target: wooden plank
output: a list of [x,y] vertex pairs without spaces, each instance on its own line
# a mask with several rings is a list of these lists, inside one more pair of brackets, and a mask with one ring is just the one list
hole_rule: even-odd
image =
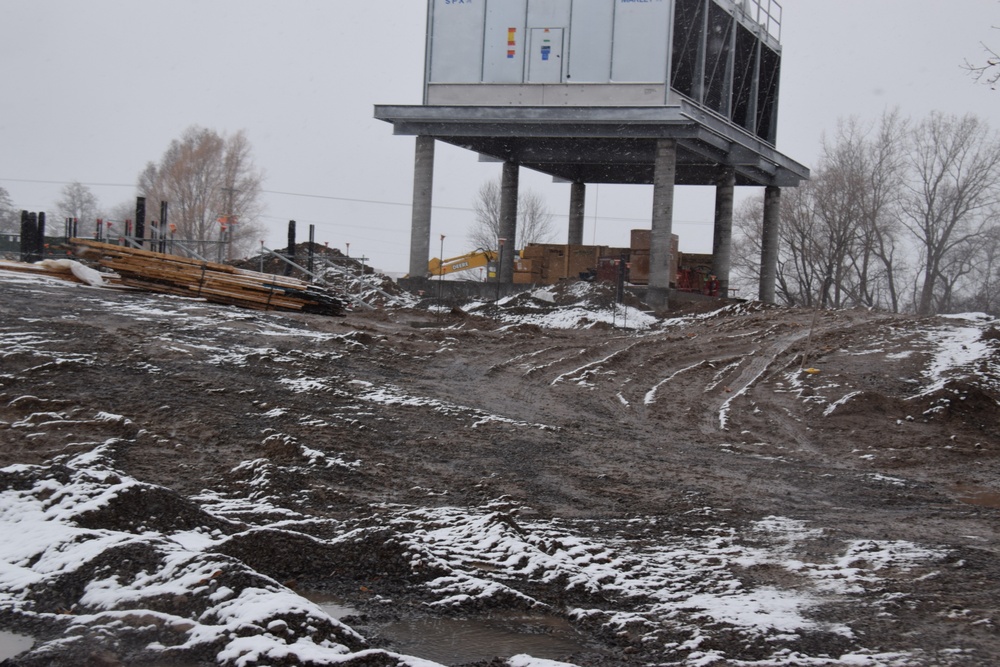
[[172,255],[100,242],[88,239],[71,238],[68,242],[73,245],[91,249],[110,256],[125,256],[143,258],[155,261],[166,261],[196,266],[203,266],[219,272],[232,273],[236,271],[235,267],[224,264],[209,262],[176,255]]
[[135,287],[139,287],[152,291],[190,298],[202,298],[209,301],[224,302],[233,305],[241,305],[263,309],[275,309],[302,310],[306,304],[300,301],[284,299],[278,293],[272,299],[260,298],[252,298],[247,295],[227,290],[208,287],[196,292],[188,286],[161,283],[129,276],[122,278],[122,284]]
[[204,298],[208,300],[261,309],[276,309],[341,314],[346,301],[329,291],[298,279],[238,269],[230,266],[83,239],[71,239],[71,243],[88,253],[99,256],[101,265],[122,275],[122,284],[164,293]]

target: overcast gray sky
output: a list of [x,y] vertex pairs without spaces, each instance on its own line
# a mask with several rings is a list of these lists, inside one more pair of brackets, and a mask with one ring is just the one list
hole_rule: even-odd
[[[374,104],[420,104],[426,4],[421,0],[0,0],[0,181],[19,209],[52,210],[65,182],[88,183],[104,207],[134,200],[136,176],[148,161],[158,161],[170,141],[194,124],[228,133],[246,129],[258,165],[266,172],[268,246],[284,246],[288,219],[298,220],[301,240],[309,223],[317,226],[317,240],[367,256],[382,270],[405,271],[408,257],[413,138],[392,136],[391,126],[372,119]],[[778,150],[812,167],[824,132],[834,132],[838,119],[853,115],[874,121],[888,107],[919,120],[933,111],[978,114],[999,129],[1000,92],[975,84],[961,66],[965,60],[984,61],[983,42],[1000,49],[1000,2],[993,0],[784,0],[782,81],[779,108]],[[499,175],[499,165],[478,163],[475,154],[438,144],[432,248],[437,255],[439,234],[446,234],[445,255],[464,253],[475,193],[481,183]],[[650,186],[589,186],[585,237],[588,242],[627,246],[630,228],[649,228]],[[679,188],[674,227],[686,252],[709,251],[714,193],[708,188]],[[570,189],[534,172],[522,172],[522,185],[545,195],[563,241]]]

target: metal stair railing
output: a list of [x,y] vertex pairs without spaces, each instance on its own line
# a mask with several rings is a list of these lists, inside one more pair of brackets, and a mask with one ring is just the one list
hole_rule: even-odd
[[[277,258],[311,278],[315,282],[327,286],[336,287],[321,276],[301,266],[293,261],[283,254],[262,246],[261,248],[262,252]],[[360,306],[366,309],[374,311],[376,308],[354,295],[344,292],[343,294],[352,304]]]

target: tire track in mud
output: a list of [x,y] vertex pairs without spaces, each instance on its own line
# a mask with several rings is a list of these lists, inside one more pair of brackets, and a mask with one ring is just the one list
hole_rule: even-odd
[[[776,326],[762,330],[753,330],[734,336],[727,331],[693,333],[678,331],[636,337],[623,337],[584,347],[558,346],[527,352],[491,368],[490,372],[509,371],[518,360],[531,360],[521,379],[534,378],[549,402],[574,402],[578,409],[606,411],[610,403],[616,404],[624,420],[642,422],[666,420],[681,428],[680,420],[689,424],[691,413],[697,414],[698,434],[712,437],[725,431],[736,399],[742,397],[765,378],[778,360],[809,333],[797,327],[794,332],[773,338]],[[745,352],[748,335],[757,341],[772,340],[770,344]],[[726,354],[726,347],[741,349],[739,354]],[[661,406],[670,406],[667,414]]]
[[[771,346],[747,356],[748,362],[738,375],[726,385],[731,393],[724,401],[714,401],[701,426],[703,433],[708,434],[723,431],[728,431],[729,415],[735,401],[759,384],[761,380],[778,361],[779,357],[787,355],[791,347],[807,336],[808,331],[800,331],[780,338]],[[712,423],[709,419],[715,419],[716,423]]]

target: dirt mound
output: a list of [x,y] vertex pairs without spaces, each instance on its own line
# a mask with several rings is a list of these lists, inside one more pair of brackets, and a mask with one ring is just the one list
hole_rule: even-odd
[[[151,530],[167,533],[194,529],[219,530],[232,533],[236,528],[233,524],[210,515],[173,490],[149,484],[135,484],[122,489],[100,507],[80,513],[75,520],[80,527],[94,529],[110,529],[118,531],[141,533]],[[108,480],[113,483],[118,481],[114,476]]]
[[[331,248],[325,245],[312,244],[313,262],[312,271],[330,286],[371,306],[407,306],[415,304],[416,300],[390,278],[356,258],[349,257],[336,248]],[[313,278],[306,272],[294,267],[272,253],[232,262],[237,268],[278,275],[287,275],[310,282]],[[309,263],[310,243],[297,243],[291,256],[285,249],[276,252],[307,270]]]
[[[908,409],[913,409],[908,407],[903,399],[886,395],[876,391],[862,391],[840,404],[830,413],[829,418],[836,420],[843,419],[850,417],[861,424],[865,423],[863,419],[873,417],[895,419],[905,418]],[[858,417],[864,418],[860,421],[856,420]]]
[[[288,271],[290,276],[307,281],[310,277],[280,258],[271,253],[266,253],[231,262],[235,267],[247,270],[283,275]],[[323,244],[312,244],[313,259],[323,262],[322,268],[328,268],[326,262],[349,269],[353,273],[374,273],[374,269],[369,266],[363,266],[361,262],[348,257],[337,248],[332,248]],[[304,268],[307,267],[310,250],[310,245],[307,241],[296,245],[293,253],[289,254],[287,248],[277,249],[275,252]]]
[[1000,422],[1000,396],[977,383],[965,380],[947,381],[943,387],[914,401],[924,419],[947,424],[956,424],[992,435],[997,434],[997,426]]
[[234,557],[258,571],[283,582],[294,581],[296,585],[308,588],[329,588],[349,582],[349,588],[356,589],[359,584],[378,580],[381,588],[404,588],[446,574],[446,570],[421,568],[418,572],[411,567],[412,556],[396,534],[389,530],[381,529],[360,529],[349,539],[325,541],[297,532],[274,529],[259,529],[232,536],[215,548],[215,552]]

